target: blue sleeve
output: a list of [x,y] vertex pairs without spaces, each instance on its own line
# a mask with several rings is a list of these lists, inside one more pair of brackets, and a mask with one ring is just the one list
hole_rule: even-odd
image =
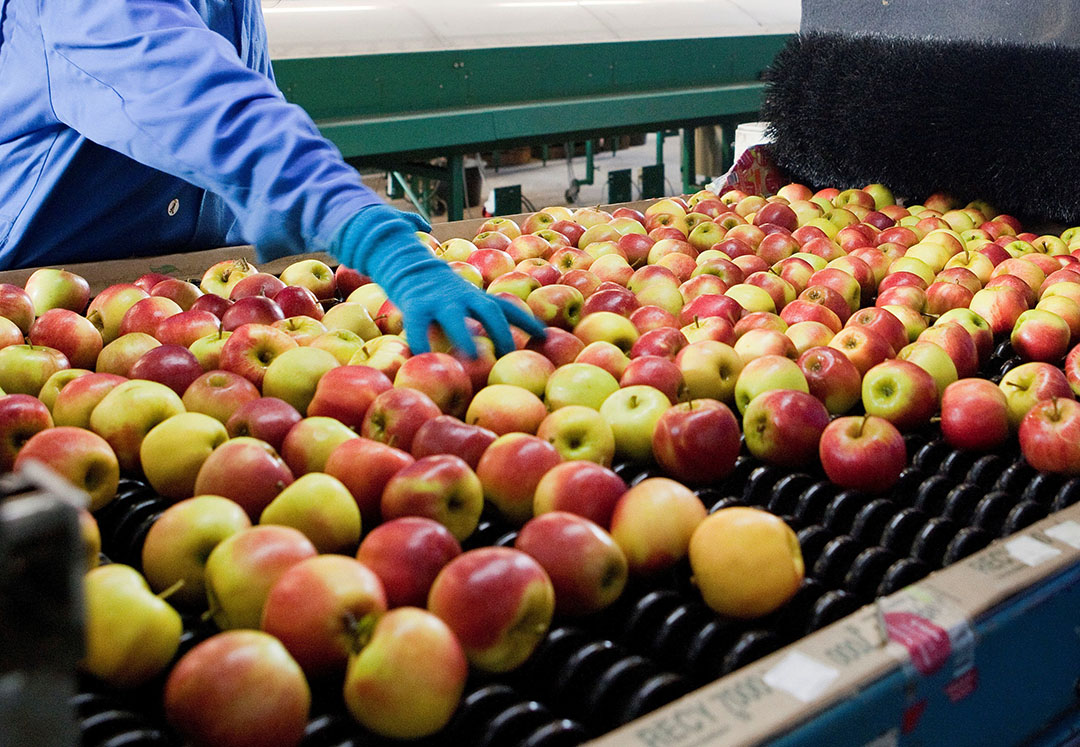
[[228,40],[208,28],[187,0],[39,0],[39,12],[48,68],[50,102],[58,119],[91,140],[221,196],[238,217],[244,238],[256,244],[263,258],[314,250],[328,251],[338,230],[360,209],[381,202],[325,138],[302,109],[285,101],[270,79],[245,67]]

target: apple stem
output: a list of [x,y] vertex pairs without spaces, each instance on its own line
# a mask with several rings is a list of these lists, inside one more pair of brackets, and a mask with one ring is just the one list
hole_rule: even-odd
[[871,415],[867,414],[863,416],[860,422],[859,427],[858,433],[856,435],[857,438],[862,436],[866,424],[870,416]]
[[359,653],[371,639],[377,620],[377,615],[371,613],[358,619],[351,611],[345,610],[344,619],[347,637],[350,643],[350,651],[354,654]]
[[167,600],[172,595],[181,589],[185,585],[185,581],[181,578],[169,587],[156,595],[160,600]]

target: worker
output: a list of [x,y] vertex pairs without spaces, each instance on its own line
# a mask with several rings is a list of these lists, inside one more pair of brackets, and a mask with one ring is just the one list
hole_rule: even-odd
[[307,251],[324,251],[377,281],[404,315],[406,334],[414,353],[428,349],[428,325],[437,323],[456,347],[475,356],[475,346],[464,319],[471,316],[483,324],[500,355],[514,348],[508,322],[531,334],[543,334],[543,327],[530,315],[475,288],[427,250],[414,235],[424,220],[392,209],[367,187],[300,107],[287,103],[274,83],[259,0],[0,0],[0,269],[199,250],[242,243],[254,243],[260,261]]

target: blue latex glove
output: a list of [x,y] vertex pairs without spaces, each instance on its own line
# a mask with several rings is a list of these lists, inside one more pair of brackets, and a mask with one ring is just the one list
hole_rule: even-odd
[[363,208],[350,219],[338,233],[330,250],[341,262],[370,277],[384,289],[388,297],[402,311],[407,339],[413,354],[429,351],[427,330],[432,322],[437,323],[455,347],[472,357],[477,355],[476,347],[465,323],[465,317],[470,316],[481,322],[493,341],[497,355],[502,355],[515,349],[509,325],[514,325],[533,336],[544,336],[544,326],[531,315],[508,303],[485,293],[458,276],[446,263],[436,257],[416,239],[415,232],[423,219],[381,204]]

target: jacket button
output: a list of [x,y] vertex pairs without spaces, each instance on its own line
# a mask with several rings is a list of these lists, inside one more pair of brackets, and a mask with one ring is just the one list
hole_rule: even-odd
[[178,199],[174,197],[170,202],[167,208],[167,212],[170,217],[175,216],[179,210],[180,203]]

